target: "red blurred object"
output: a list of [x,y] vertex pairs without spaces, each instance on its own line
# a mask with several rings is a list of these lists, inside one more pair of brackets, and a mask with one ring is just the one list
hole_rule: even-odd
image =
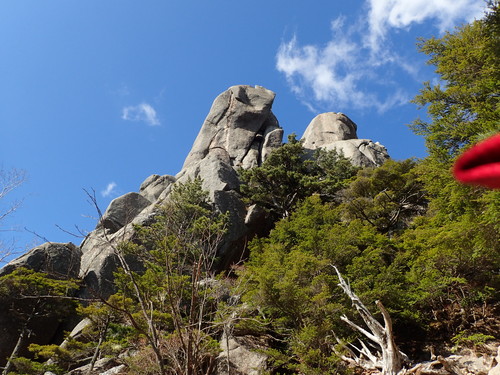
[[462,154],[456,161],[453,169],[453,173],[456,179],[461,182],[466,184],[477,185],[494,189],[500,189],[500,133],[477,144]]

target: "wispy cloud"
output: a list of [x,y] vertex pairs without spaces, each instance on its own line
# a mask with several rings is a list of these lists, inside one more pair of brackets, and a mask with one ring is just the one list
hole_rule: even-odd
[[382,42],[387,46],[391,30],[408,30],[413,24],[431,20],[439,30],[448,29],[459,22],[468,21],[480,16],[484,10],[484,4],[476,0],[367,0],[367,12],[357,22],[340,17],[331,22],[332,37],[325,45],[300,45],[296,35],[281,44],[276,55],[276,68],[285,75],[291,89],[310,110],[317,111],[317,106],[337,110],[372,108],[381,113],[408,102],[410,95],[403,90],[398,79],[394,79],[394,71],[398,75],[413,79],[418,75],[415,67],[396,52],[394,48],[382,48]]
[[154,108],[150,104],[146,103],[142,103],[135,106],[128,106],[123,108],[122,113],[122,118],[123,120],[139,122],[144,122],[151,126],[156,126],[161,125],[156,112]]
[[101,193],[102,197],[107,198],[111,196],[116,195],[116,191],[117,185],[115,182],[110,182],[106,187],[105,189],[101,191]]
[[451,29],[454,25],[464,22],[469,22],[482,16],[485,9],[485,2],[474,0],[369,0],[369,12],[368,16],[369,28],[368,40],[370,47],[376,50],[380,49],[380,44],[387,36],[390,29],[404,29],[409,27],[415,23],[421,23],[427,20],[433,20],[433,24],[438,28],[440,32]]
[[385,98],[380,98],[373,89],[367,89],[368,83],[375,84],[379,81],[378,86],[386,86],[390,84],[390,80],[386,79],[382,80],[375,75],[376,66],[380,64],[380,60],[366,61],[370,51],[363,44],[355,28],[349,29],[344,29],[344,18],[338,18],[332,22],[332,39],[323,47],[312,45],[300,46],[295,35],[290,41],[281,44],[277,54],[276,68],[285,75],[292,90],[312,111],[317,111],[316,105],[334,106],[334,110],[342,110],[348,108],[374,108],[380,112],[384,112],[392,106],[406,103],[409,97],[400,90],[396,89]]

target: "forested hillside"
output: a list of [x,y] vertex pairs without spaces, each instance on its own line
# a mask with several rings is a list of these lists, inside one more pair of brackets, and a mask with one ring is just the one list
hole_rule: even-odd
[[[47,370],[61,375],[86,362],[87,367],[79,373],[93,373],[96,360],[108,357],[121,366],[118,372],[130,374],[242,374],[230,365],[229,350],[221,358],[221,344],[229,348],[229,336],[244,336],[253,343],[254,353],[264,359],[260,365],[268,374],[346,374],[361,370],[345,359],[357,357],[364,349],[375,356],[380,348],[362,347],[365,337],[352,326],[363,324],[349,294],[339,286],[339,272],[373,317],[381,322],[390,315],[394,340],[406,356],[402,360],[407,368],[435,354],[445,355],[463,348],[484,349],[483,344],[500,339],[500,191],[458,183],[451,172],[455,161],[466,149],[500,131],[500,6],[495,0],[488,16],[437,38],[420,41],[419,47],[441,78],[439,83],[425,83],[413,102],[426,110],[429,116],[408,126],[425,139],[429,156],[423,159],[389,160],[379,167],[355,167],[340,152],[319,150],[311,156],[293,134],[260,165],[239,171],[240,191],[246,205],[259,207],[268,226],[247,244],[244,256],[222,272],[215,272],[216,254],[230,228],[230,213],[217,211],[199,178],[175,185],[157,217],[146,225],[136,225],[134,236],[112,246],[121,267],[115,276],[116,293],[107,298],[93,294],[78,307],[62,301],[70,300],[77,285],[20,271],[0,278],[0,305],[16,306],[16,296],[32,296],[44,307],[43,313],[68,315],[68,309],[76,309],[79,319],[87,318],[85,329],[62,345],[30,345],[30,354],[13,352],[4,374],[42,374]],[[30,306],[19,304],[20,317],[30,320]],[[349,341],[361,350],[347,349]],[[132,267],[131,258],[141,265]]]
[[[247,172],[249,198],[264,204],[272,200],[275,184],[287,185],[286,192],[308,192],[297,198],[293,210],[275,225],[268,238],[255,239],[250,245],[250,260],[244,267],[242,278],[247,281],[243,300],[258,309],[285,341],[284,349],[276,353],[276,364],[306,373],[328,373],[338,360],[332,353],[332,332],[347,338],[353,333],[340,319],[340,314],[349,313],[349,306],[340,290],[333,266],[337,267],[362,299],[376,312],[374,300],[381,300],[393,317],[397,339],[406,353],[417,356],[430,347],[474,346],[500,335],[499,277],[500,255],[500,192],[474,186],[464,186],[454,181],[451,171],[454,160],[466,149],[500,130],[500,57],[499,6],[484,20],[470,24],[444,36],[420,42],[420,50],[426,54],[442,80],[439,84],[426,83],[414,102],[428,109],[429,121],[417,120],[410,127],[425,138],[429,156],[422,160],[389,161],[379,168],[360,169],[353,177],[343,174],[344,180],[327,183],[328,188],[342,187],[326,194],[320,186],[330,178],[299,171],[309,168],[296,162],[293,169],[280,162],[274,165],[271,159],[261,167]],[[300,155],[299,145],[292,142],[275,152],[294,160],[301,158],[289,155],[293,150]],[[322,165],[319,159],[310,170]],[[269,211],[278,209],[269,203]],[[268,179],[258,179],[263,173]]]

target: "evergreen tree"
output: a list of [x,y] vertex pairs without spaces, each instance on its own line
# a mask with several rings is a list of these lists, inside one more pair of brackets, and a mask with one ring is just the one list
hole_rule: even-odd
[[484,18],[465,25],[452,32],[448,32],[441,38],[432,38],[420,41],[420,51],[430,56],[429,63],[435,66],[441,82],[434,85],[427,81],[419,94],[413,101],[420,106],[428,106],[428,111],[431,121],[416,120],[411,127],[416,133],[424,136],[430,155],[440,161],[450,161],[465,147],[491,134],[500,131],[500,53],[499,1],[495,0],[490,5],[489,14]]
[[336,192],[345,186],[347,180],[355,175],[358,168],[352,165],[348,159],[334,150],[332,151],[319,150],[309,156],[300,141],[296,140],[294,133],[288,137],[288,142],[273,152],[269,156],[260,167],[239,171],[242,182],[240,189],[242,194],[246,197],[249,203],[256,203],[270,212],[277,219],[287,217],[298,202],[313,194],[319,194],[325,200],[333,200]]
[[57,279],[45,273],[39,272],[24,268],[19,268],[0,278],[0,304],[3,314],[10,317],[11,321],[19,327],[19,336],[16,344],[1,375],[8,374],[15,360],[25,348],[34,326],[42,324],[55,320],[62,319],[75,312],[76,304],[72,297],[78,286],[77,281],[73,280]]
[[[220,330],[220,326],[215,323],[220,293],[217,289],[213,267],[219,246],[226,231],[227,215],[216,212],[208,200],[208,193],[201,189],[201,180],[197,179],[188,183],[176,185],[170,195],[155,223],[146,227],[135,227],[137,235],[133,242],[122,243],[118,248],[123,269],[115,275],[117,286],[119,291],[106,302],[105,311],[109,308],[122,315],[122,321],[134,327],[129,340],[137,342],[145,339],[155,356],[156,373],[193,375],[209,373],[214,363],[215,356],[218,351],[218,344],[213,336]],[[140,260],[144,266],[144,272],[138,273],[131,271],[126,260],[128,255]]]

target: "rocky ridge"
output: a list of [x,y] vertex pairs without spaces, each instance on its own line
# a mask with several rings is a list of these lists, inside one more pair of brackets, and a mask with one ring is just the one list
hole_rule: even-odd
[[[175,176],[152,175],[142,183],[138,192],[131,192],[112,200],[95,229],[84,240],[79,247],[72,244],[45,244],[30,251],[23,256],[11,262],[0,271],[0,276],[12,272],[15,268],[23,266],[46,272],[57,269],[58,274],[65,273],[69,276],[82,278],[85,286],[80,293],[81,298],[96,295],[107,297],[114,292],[113,273],[119,265],[115,253],[116,247],[120,242],[132,239],[134,234],[133,225],[147,225],[153,221],[159,205],[167,199],[174,184],[188,181],[198,177],[203,180],[203,188],[209,192],[212,202],[220,212],[230,212],[229,233],[219,250],[219,256],[222,260],[218,267],[222,269],[242,258],[246,242],[262,227],[263,218],[254,209],[246,207],[238,192],[240,182],[236,171],[240,168],[248,169],[261,164],[271,152],[281,146],[284,133],[271,109],[276,94],[266,88],[239,85],[231,87],[216,98],[186,159],[181,171]],[[317,116],[308,126],[302,138],[304,147],[312,152],[318,148],[339,150],[357,166],[379,166],[389,157],[384,146],[366,139],[357,139],[357,126],[346,115],[339,113],[326,113]],[[13,340],[1,340],[0,353],[10,353]],[[141,265],[132,263],[133,267],[140,269]],[[4,337],[9,337],[5,331]]]

